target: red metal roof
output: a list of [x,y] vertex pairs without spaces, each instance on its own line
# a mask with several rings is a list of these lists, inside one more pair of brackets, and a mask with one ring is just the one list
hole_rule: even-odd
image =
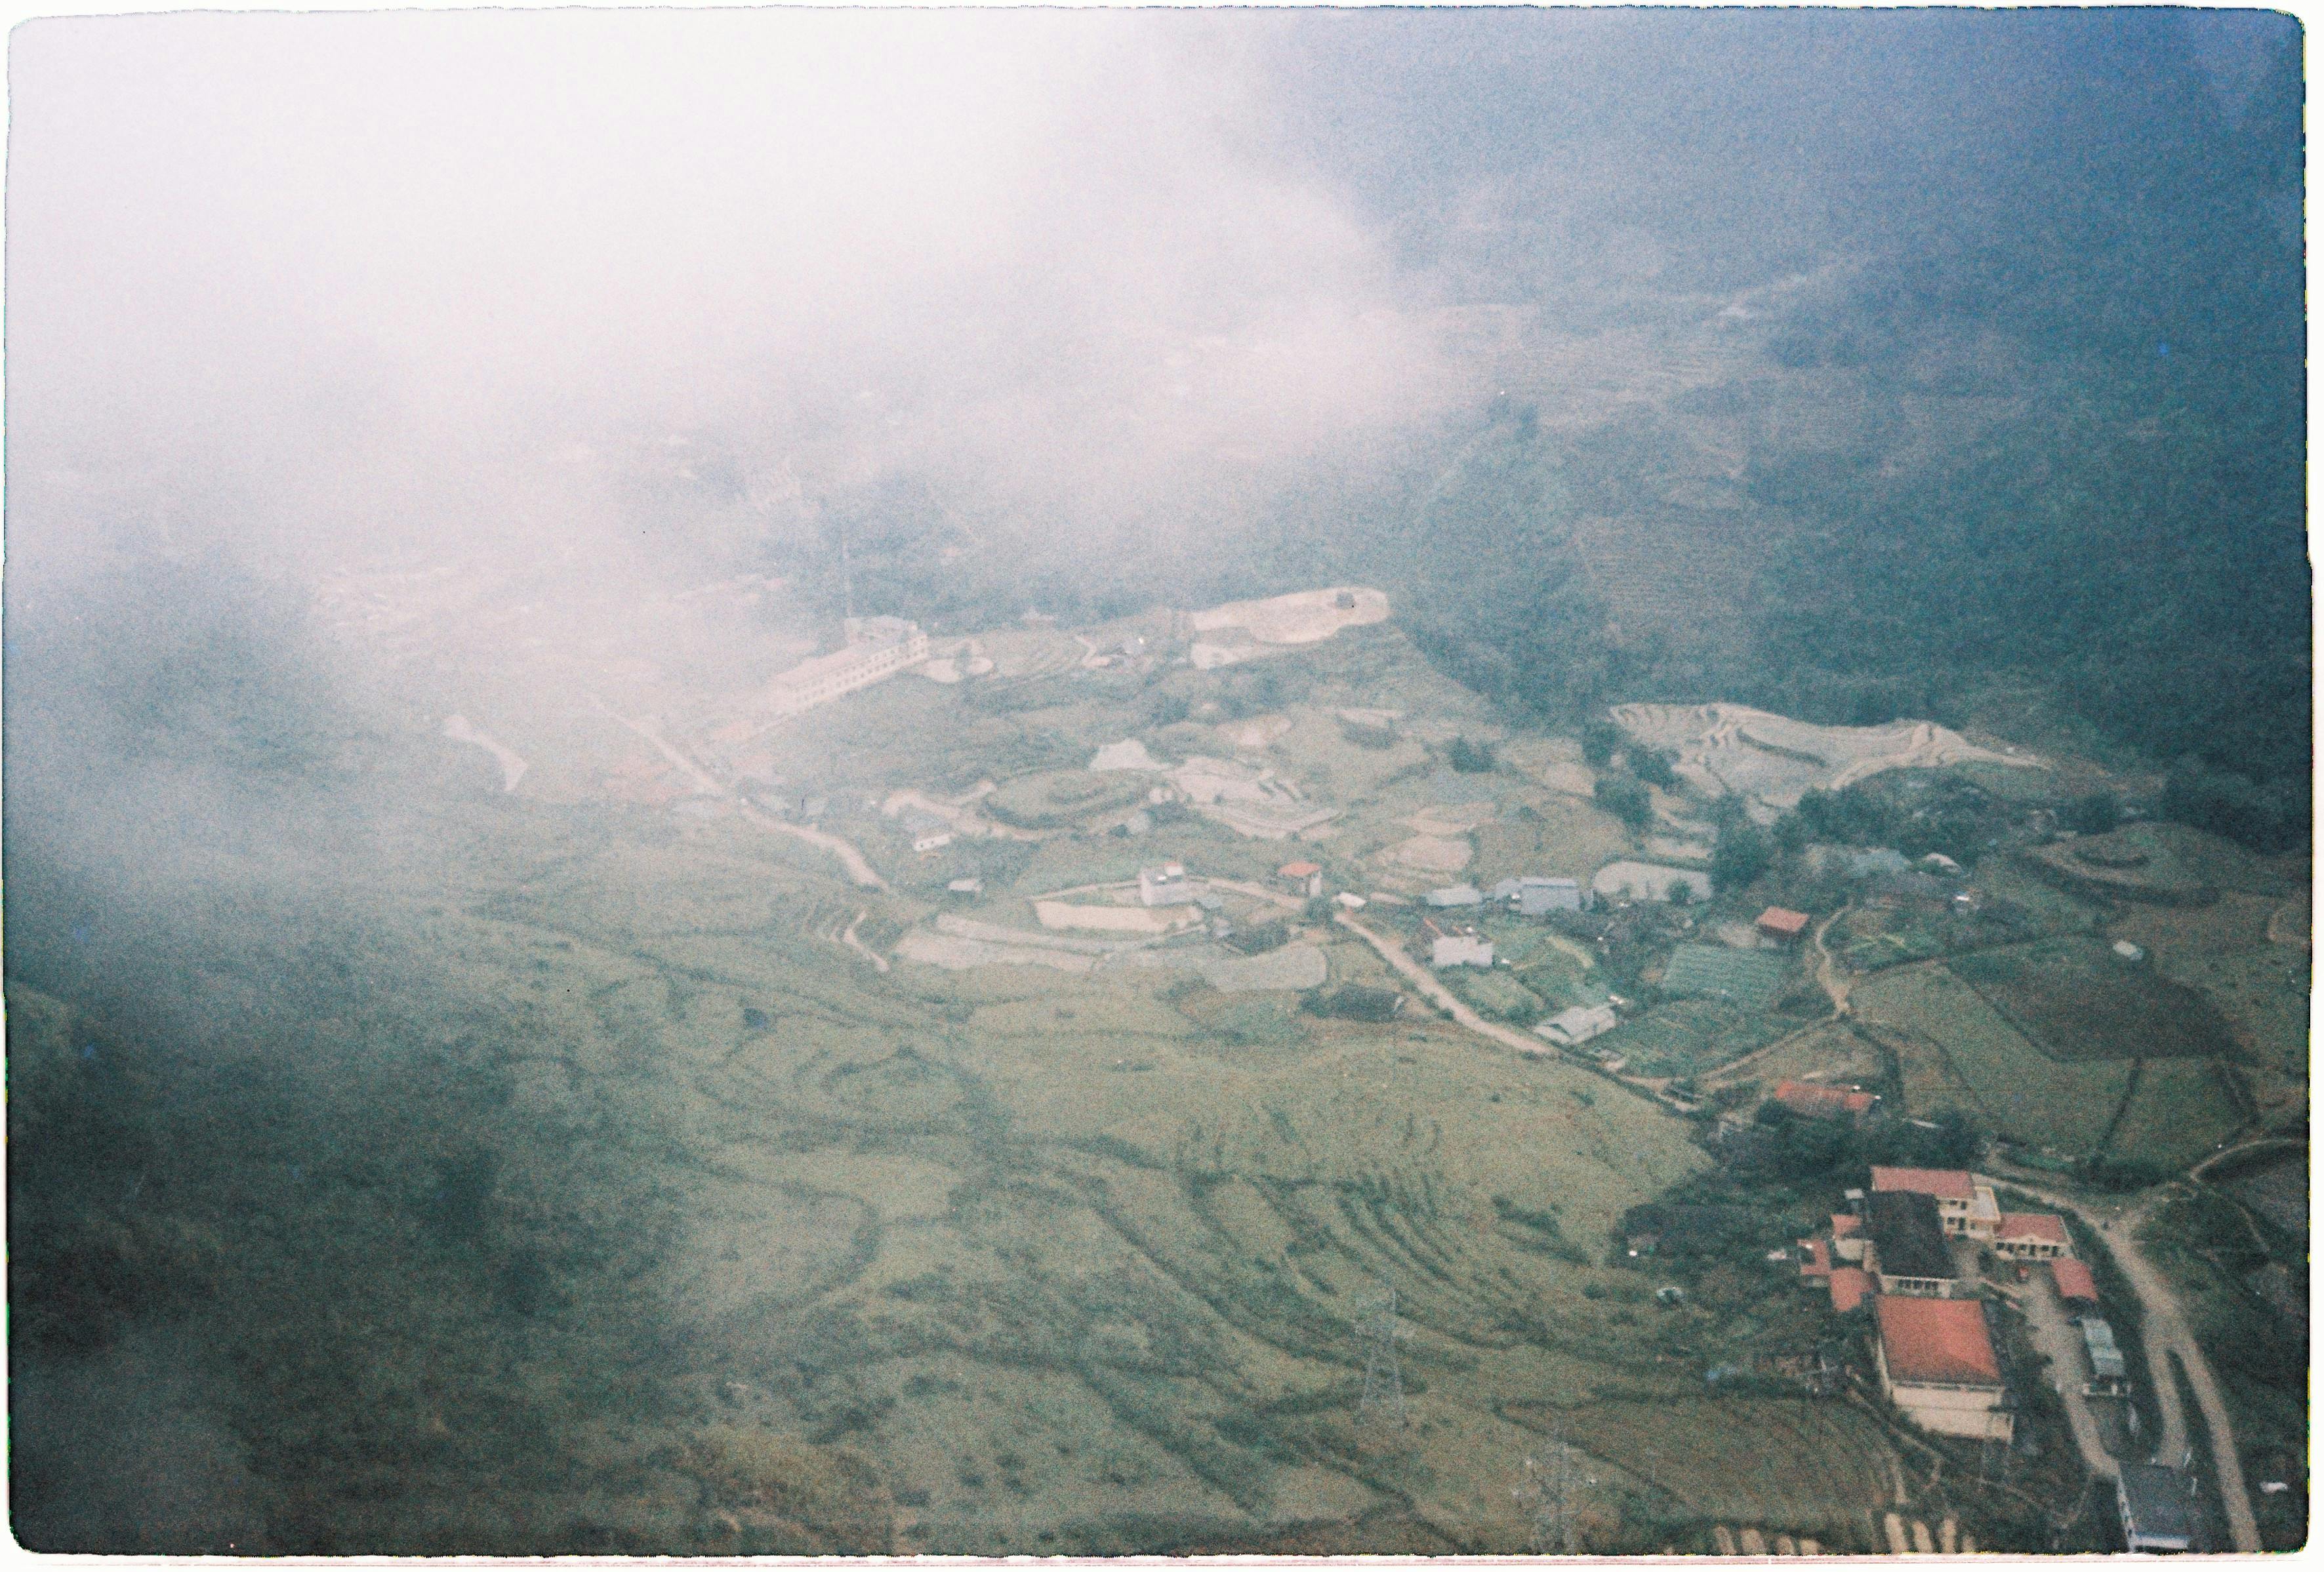
[[1967,1202],[1975,1199],[1971,1175],[1966,1171],[1951,1171],[1874,1165],[1871,1169],[1872,1187],[1876,1192],[1911,1191]]
[[1880,1295],[1874,1300],[1883,1354],[1891,1381],[1902,1384],[1939,1384],[2000,1386],[2000,1372],[1978,1300],[1942,1299]]
[[1800,1271],[1803,1277],[1821,1277],[1829,1275],[1833,1269],[1825,1242],[1818,1237],[1801,1241],[1803,1255]]
[[2062,1218],[2047,1214],[2024,1214],[2003,1212],[2000,1217],[1997,1230],[1997,1240],[2035,1240],[2067,1246],[2070,1243]]
[[1763,931],[1785,936],[1796,936],[1805,930],[1812,919],[1807,914],[1776,906],[1769,906],[1757,918],[1757,926]]
[[1831,1229],[1835,1238],[1857,1236],[1861,1232],[1862,1219],[1853,1214],[1834,1214],[1831,1218]]
[[2066,1300],[2096,1302],[2098,1297],[2092,1273],[2087,1264],[2070,1256],[2053,1258],[2049,1264],[2060,1298]]
[[1307,861],[1297,861],[1283,865],[1278,870],[1278,877],[1296,878],[1308,878],[1322,871],[1319,865]]
[[1832,1272],[1828,1282],[1832,1307],[1836,1312],[1846,1313],[1854,1310],[1873,1292],[1870,1277],[1861,1268],[1842,1265]]
[[1811,1117],[1854,1116],[1868,1111],[1877,1099],[1875,1094],[1787,1079],[1779,1082],[1772,1094],[1776,1100],[1795,1112]]

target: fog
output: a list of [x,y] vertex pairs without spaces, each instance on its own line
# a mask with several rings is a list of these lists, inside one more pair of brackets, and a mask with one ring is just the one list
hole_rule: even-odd
[[[2301,30],[2264,13],[564,11],[36,19],[10,34],[6,217],[5,860],[10,905],[12,1357],[22,1383],[14,1528],[36,1549],[861,1550],[847,1513],[669,1494],[710,1466],[705,1412],[880,1454],[848,1339],[800,1303],[714,1319],[678,1265],[749,1142],[793,1140],[807,1071],[750,1104],[686,1056],[714,998],[811,1062],[972,1018],[973,1004],[821,970],[858,936],[927,919],[944,882],[848,879],[782,833],[722,864],[648,774],[687,749],[884,833],[897,787],[955,794],[1087,756],[1078,726],[1162,732],[1190,711],[1160,650],[1126,676],[1164,609],[1362,583],[1394,607],[1393,673],[1462,684],[1462,727],[1563,746],[1622,702],[1741,703],[1833,725],[1923,720],[2071,740],[2136,802],[2271,856],[2307,844]],[[842,610],[915,618],[965,670],[986,641],[1048,639],[1112,707],[1092,720],[1038,659],[962,696],[963,742],[905,708],[767,728],[767,680],[838,639]],[[942,1518],[919,1549],[1120,1549],[1170,1544],[1283,1548],[1156,1489],[1106,1504]],[[763,973],[654,948],[754,927],[716,904],[747,889],[832,930],[798,942],[769,916]],[[982,1111],[951,1215],[1004,1169]],[[1338,1549],[1508,1549],[1491,1532],[1409,1541],[1349,1528]],[[588,1111],[530,1101],[560,1054]],[[845,1187],[766,1181],[802,1217]],[[795,1406],[772,1420],[730,1391],[746,1379]],[[1249,678],[1231,713],[1304,690]]]

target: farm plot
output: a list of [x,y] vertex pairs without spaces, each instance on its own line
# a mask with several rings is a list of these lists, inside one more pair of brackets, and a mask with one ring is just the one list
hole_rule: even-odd
[[2203,997],[2155,975],[2151,968],[2127,963],[2097,938],[2069,938],[1960,957],[1949,968],[2046,1054],[2063,1062],[2104,1059],[2208,1057],[2231,1045],[2227,1025]]
[[2244,1117],[2220,1078],[2223,1071],[2214,1061],[2181,1058],[2148,1061],[2139,1065],[2135,1085],[2107,1146],[2107,1154],[2131,1162],[2178,1170],[2212,1153],[2244,1124]]
[[1889,1027],[1903,1039],[1899,1060],[1923,1046],[1942,1056],[1941,1069],[1905,1074],[1907,1112],[1924,1116],[1935,1107],[1921,1099],[1941,1094],[1947,1071],[1969,1095],[1985,1123],[1998,1133],[2021,1144],[2076,1154],[2094,1150],[2104,1138],[2129,1088],[2130,1064],[2123,1060],[2060,1062],[2043,1053],[1967,984],[1940,966],[1880,973],[1857,986],[1850,997],[1857,1015],[1876,1029]]
[[1734,950],[1724,946],[1682,944],[1675,947],[1665,965],[1661,986],[1665,993],[1723,999],[1748,1011],[1764,1010],[1775,1000],[1791,969],[1789,958],[1778,951]]
[[1587,878],[1608,860],[1621,857],[1629,848],[1629,839],[1619,822],[1589,802],[1544,795],[1480,827],[1473,837],[1477,855],[1470,871],[1472,878],[1488,885],[1503,878],[1531,875]]
[[1593,1045],[1627,1057],[1628,1072],[1653,1077],[1691,1078],[1703,1075],[1776,1039],[1790,1024],[1712,1001],[1698,999],[1662,1004],[1599,1038]]

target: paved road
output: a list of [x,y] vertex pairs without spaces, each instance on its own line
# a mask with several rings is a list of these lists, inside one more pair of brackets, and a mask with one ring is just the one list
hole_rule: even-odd
[[2173,1464],[2189,1446],[2189,1430],[2167,1354],[2178,1353],[2210,1434],[2221,1497],[2236,1553],[2257,1553],[2262,1548],[2241,1466],[2232,1421],[2210,1365],[2193,1336],[2167,1279],[2145,1258],[2135,1240],[2136,1229],[2165,1194],[2152,1195],[2126,1212],[2108,1217],[2081,1202],[2017,1181],[2005,1181],[2081,1217],[2099,1231],[2144,1307],[2144,1338],[2151,1379],[2164,1419],[2164,1433],[2157,1455]]

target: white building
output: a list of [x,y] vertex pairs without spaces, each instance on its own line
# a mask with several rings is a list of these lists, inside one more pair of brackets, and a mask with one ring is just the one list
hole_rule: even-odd
[[1556,910],[1577,911],[1583,909],[1584,898],[1580,882],[1576,878],[1527,876],[1517,879],[1514,898],[1520,916],[1541,916]]
[[951,827],[943,821],[925,814],[908,814],[904,821],[905,832],[910,836],[913,851],[923,853],[935,850],[951,843],[954,838]]
[[1141,869],[1139,875],[1139,896],[1142,905],[1148,907],[1193,903],[1195,898],[1184,867],[1177,862],[1169,862],[1152,868]]
[[1574,1007],[1534,1027],[1536,1034],[1559,1045],[1578,1046],[1612,1029],[1618,1022],[1612,1006],[1601,1005],[1594,1007]]
[[1438,935],[1434,941],[1431,965],[1437,969],[1463,965],[1489,969],[1493,962],[1493,946],[1490,942],[1474,935]]
[[766,703],[777,715],[791,716],[888,678],[926,659],[928,654],[928,636],[914,623],[896,617],[875,617],[846,620],[846,644],[839,650],[805,661],[771,679]]

